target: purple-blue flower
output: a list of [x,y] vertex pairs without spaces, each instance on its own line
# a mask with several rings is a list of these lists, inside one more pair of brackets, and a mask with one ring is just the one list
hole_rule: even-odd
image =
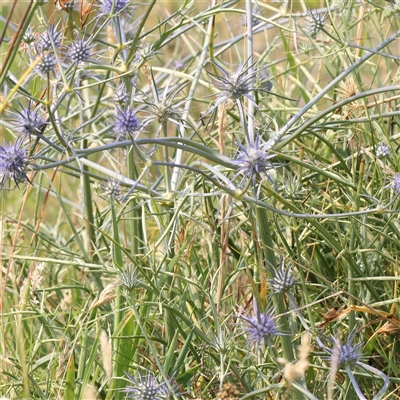
[[164,382],[160,382],[157,377],[148,371],[144,376],[140,376],[140,374],[138,378],[135,378],[126,372],[125,373],[128,378],[133,384],[133,386],[127,386],[123,391],[128,393],[128,398],[139,400],[163,400],[169,398],[170,392],[168,385]]
[[25,171],[28,165],[28,158],[26,154],[26,149],[21,147],[21,141],[18,139],[14,145],[6,146],[0,146],[0,187],[4,186],[5,183],[8,178],[12,178],[17,186],[21,182],[29,181]]
[[378,376],[385,382],[382,388],[373,398],[373,400],[382,398],[384,394],[389,388],[390,382],[387,376],[382,372],[376,368],[361,361],[365,358],[361,353],[362,343],[354,344],[353,342],[357,331],[355,327],[350,333],[345,341],[343,342],[333,336],[329,337],[324,336],[325,341],[331,344],[331,347],[327,347],[317,336],[316,340],[320,348],[321,348],[328,353],[328,358],[332,368],[336,369],[341,368],[345,370],[348,375],[350,380],[359,399],[366,399],[362,392],[352,371],[353,367],[358,367]]
[[391,156],[391,153],[390,148],[387,144],[380,142],[376,147],[376,157],[381,158],[386,158]]
[[130,0],[103,0],[101,3],[101,10],[102,14],[109,15],[113,14],[114,15],[119,13],[122,11],[127,11],[129,8]]
[[129,106],[124,108],[117,106],[116,120],[114,130],[118,140],[128,135],[132,137],[140,130],[141,125],[139,120],[136,116],[135,110]]
[[353,343],[356,332],[355,328],[348,336],[345,342],[343,344],[340,340],[333,336],[325,337],[325,341],[329,343],[332,346],[330,347],[325,346],[319,338],[317,338],[317,342],[319,346],[323,349],[329,354],[329,358],[331,362],[336,360],[338,366],[341,367],[349,366],[353,366],[362,360],[361,349],[363,344],[361,343],[354,345]]
[[36,66],[35,70],[41,75],[47,76],[49,73],[53,71],[57,63],[56,57],[55,57],[53,53],[49,52],[47,52],[42,55],[42,57]]
[[88,61],[91,55],[91,46],[89,46],[88,42],[83,40],[77,37],[76,41],[72,42],[68,49],[68,55],[72,62],[78,65],[79,64],[84,63]]
[[16,126],[18,130],[22,135],[27,136],[32,135],[30,134],[40,133],[41,131],[47,123],[45,118],[42,116],[40,107],[33,109],[31,100],[29,102],[27,108],[22,108],[22,105],[20,111],[16,111],[17,117],[16,121],[17,125]]
[[243,180],[251,178],[253,182],[253,186],[255,186],[256,180],[262,173],[269,178],[267,171],[274,168],[274,167],[270,160],[271,158],[275,157],[275,154],[271,154],[266,149],[266,145],[262,141],[261,137],[257,136],[254,142],[246,145],[239,144],[239,152],[236,158],[232,160],[238,167],[238,172],[233,179],[236,179],[237,175],[243,174]]
[[254,309],[254,315],[246,314],[248,315],[240,315],[239,318],[243,319],[247,324],[243,328],[247,334],[248,338],[248,342],[251,344],[260,345],[264,348],[266,343],[268,344],[269,340],[275,336],[280,335],[284,335],[279,330],[274,317],[274,309],[268,309],[260,313],[257,306],[255,302]]
[[397,172],[394,176],[393,184],[392,186],[394,189],[396,193],[396,194],[400,194],[400,174],[398,173]]
[[41,52],[53,49],[53,43],[55,48],[57,48],[61,46],[61,40],[62,30],[58,31],[58,25],[50,25],[46,30],[45,32],[41,34],[38,42]]

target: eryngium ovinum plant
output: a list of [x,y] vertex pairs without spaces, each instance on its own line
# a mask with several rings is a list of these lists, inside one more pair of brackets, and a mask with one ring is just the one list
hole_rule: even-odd
[[5,398],[138,399],[188,398],[192,399],[323,398],[380,398],[397,395],[400,374],[396,339],[400,326],[396,308],[399,242],[399,67],[397,2],[331,1],[325,8],[307,9],[307,2],[216,1],[204,2],[135,2],[128,0],[25,2],[14,0],[2,8],[1,122],[0,165],[1,203],[1,320],[0,395]]

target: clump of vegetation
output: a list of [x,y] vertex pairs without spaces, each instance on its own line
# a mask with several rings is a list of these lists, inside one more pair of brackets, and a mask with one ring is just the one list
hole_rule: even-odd
[[329,1],[317,7],[311,2],[220,1],[135,3],[130,0],[68,0],[19,2],[14,0],[4,9],[1,21],[0,119],[1,251],[2,269],[0,283],[1,324],[0,393],[1,398],[70,399],[296,399],[400,399],[398,284],[400,161],[398,155],[400,102],[399,5],[397,1]]

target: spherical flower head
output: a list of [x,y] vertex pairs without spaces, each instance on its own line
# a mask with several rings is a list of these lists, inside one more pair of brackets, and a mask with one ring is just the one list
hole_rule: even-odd
[[123,138],[127,135],[133,137],[135,133],[139,131],[140,127],[140,123],[138,118],[136,117],[135,112],[132,108],[128,106],[124,109],[119,106],[117,106],[116,120],[114,130],[118,139]]
[[400,194],[400,174],[398,173],[396,174],[395,174],[392,187],[393,187],[396,194]]
[[53,71],[57,63],[56,57],[55,57],[53,53],[44,53],[41,59],[36,66],[35,69],[40,75],[46,76],[51,72]]
[[387,144],[380,142],[376,147],[376,157],[381,158],[386,158],[391,156],[390,148]]
[[333,336],[324,338],[333,346],[329,348],[323,344],[318,337],[317,341],[320,347],[321,347],[329,354],[329,358],[332,364],[336,364],[337,362],[338,367],[343,367],[348,366],[352,367],[356,364],[361,362],[363,357],[361,353],[361,347],[364,345],[361,343],[354,345],[353,343],[355,335],[357,331],[356,329],[353,329],[343,344],[340,340]]
[[22,135],[27,136],[32,135],[30,134],[40,133],[43,128],[47,123],[45,119],[41,114],[40,108],[32,109],[32,104],[30,100],[26,109],[22,108],[20,111],[16,111],[17,117],[17,128]]
[[297,281],[290,267],[285,267],[283,260],[277,268],[271,267],[266,267],[266,270],[271,274],[271,278],[269,280],[270,285],[272,289],[273,293],[277,294],[280,293],[285,293],[291,289],[291,288],[297,284]]
[[25,171],[27,167],[28,163],[28,158],[26,154],[26,149],[21,147],[21,141],[18,139],[15,145],[5,146],[0,146],[0,187],[4,186],[4,184],[9,177],[12,178],[17,186],[21,182],[29,181]]
[[128,393],[127,397],[138,400],[163,400],[169,398],[170,392],[168,386],[165,382],[160,382],[151,372],[147,372],[146,375],[135,378],[126,372],[125,373],[128,378],[134,385],[132,386],[127,386],[123,391]]
[[103,0],[101,4],[101,13],[105,15],[115,15],[121,12],[122,11],[127,11],[129,7],[130,1],[131,0]]
[[70,44],[68,51],[68,55],[72,62],[76,64],[76,65],[81,64],[82,64],[88,61],[91,55],[91,47],[89,46],[87,41],[84,41],[78,38],[76,38],[78,39]]
[[231,74],[219,65],[213,62],[214,66],[218,68],[222,72],[224,76],[220,76],[207,71],[207,72],[214,81],[214,85],[221,91],[213,107],[207,113],[211,112],[221,104],[230,99],[236,101],[243,97],[243,96],[247,98],[257,107],[256,103],[250,94],[257,79],[258,71],[256,70],[249,73],[249,68],[253,67],[254,65],[245,68],[247,62],[239,65],[238,69]]
[[233,161],[238,167],[238,173],[244,175],[244,179],[252,178],[254,186],[255,184],[256,178],[263,174],[264,174],[270,179],[267,173],[267,171],[274,168],[272,163],[268,161],[276,155],[270,153],[266,151],[266,145],[262,141],[262,139],[258,136],[254,142],[245,146],[239,143],[239,152],[237,157]]
[[46,30],[45,32],[41,34],[39,40],[38,44],[42,52],[48,50],[53,49],[53,43],[55,48],[57,48],[61,46],[61,39],[62,31],[57,31],[58,29],[58,25],[50,25]]
[[309,18],[305,20],[308,22],[307,27],[309,31],[310,36],[314,36],[320,31],[323,29],[328,13],[323,14],[319,13],[316,11],[308,10],[306,13],[308,17]]
[[254,315],[240,315],[239,317],[248,323],[244,328],[244,329],[248,336],[248,340],[249,344],[260,345],[265,348],[266,341],[278,335],[282,335],[278,328],[273,315],[275,310],[267,309],[264,313],[259,312],[256,303],[254,306]]
[[102,188],[104,192],[103,195],[106,197],[111,199],[112,201],[116,199],[119,199],[121,195],[121,188],[120,181],[109,178],[105,183],[101,185]]

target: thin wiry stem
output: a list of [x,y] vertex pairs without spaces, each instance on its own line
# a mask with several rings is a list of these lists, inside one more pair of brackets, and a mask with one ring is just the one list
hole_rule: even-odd
[[359,399],[360,400],[367,400],[367,399],[363,394],[356,380],[349,364],[345,364],[345,369],[349,378],[356,393]]
[[378,400],[382,398],[387,391],[390,385],[390,381],[387,375],[382,372],[376,368],[365,363],[359,362],[356,364],[360,366],[364,369],[380,377],[384,382],[384,384],[382,388],[373,398],[373,400]]
[[[247,37],[247,62],[249,66],[247,71],[249,78],[249,83],[252,88],[249,92],[249,96],[254,99],[253,81],[250,77],[254,74],[253,53],[253,34],[252,1],[250,0],[246,0],[246,15]],[[247,101],[248,113],[247,125],[248,129],[248,139],[250,144],[253,144],[255,139],[254,128],[254,114],[255,110],[254,103],[250,100]]]
[[[200,56],[198,66],[187,97],[188,99],[185,104],[183,116],[181,121],[186,121],[188,117],[192,99],[203,69],[206,58],[212,31],[213,29],[213,15],[211,15],[209,19],[208,25],[207,32],[205,36],[204,41],[202,52]],[[179,168],[174,167],[171,179],[171,190],[175,190],[177,186],[178,182],[179,172]],[[183,152],[178,149],[178,150],[175,157],[175,164],[181,164]],[[184,137],[184,128],[181,127],[179,130],[181,137]],[[211,6],[213,8],[216,4],[216,0],[213,0]]]

